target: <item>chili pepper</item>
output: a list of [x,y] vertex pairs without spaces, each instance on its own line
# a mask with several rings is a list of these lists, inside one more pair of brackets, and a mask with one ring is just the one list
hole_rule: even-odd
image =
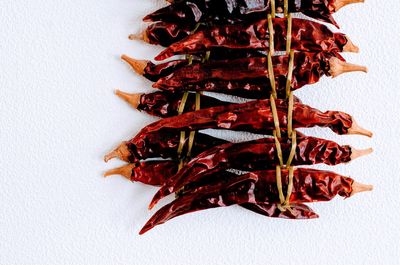
[[[264,19],[248,25],[243,24],[239,25],[232,25],[218,26],[198,31],[184,39],[171,45],[154,58],[157,60],[163,60],[177,54],[190,54],[204,52],[215,47],[222,47],[230,49],[265,50],[269,50],[269,38],[268,21]],[[325,25],[302,19],[292,19],[291,48],[297,51],[314,52],[324,51],[329,52],[340,52],[344,51],[353,52],[358,52],[358,48],[344,34],[331,32]],[[280,51],[286,50],[286,46],[287,20],[283,18],[273,18],[274,34],[274,44],[275,50]]]
[[[197,23],[211,21],[217,23],[232,23],[264,18],[266,13],[271,13],[271,6],[270,1],[249,0],[243,1],[238,0],[234,1],[224,0],[226,1],[214,0],[194,0],[188,1],[175,2],[168,6],[160,9],[146,16],[143,21],[159,21],[176,22],[185,25],[194,25]],[[299,1],[293,0],[288,2],[288,12],[293,13],[300,12],[308,16],[321,21],[330,23],[338,27],[331,14],[338,11],[339,9],[348,4],[362,2],[362,0],[354,0],[350,1],[340,0],[303,0]],[[283,13],[284,4],[284,0],[277,0],[275,3],[277,13]]]
[[[105,156],[104,160],[107,162],[111,159],[117,157],[124,161],[132,163],[138,162],[139,160],[151,158],[170,158],[175,159],[179,158],[177,152],[180,141],[180,135],[177,133],[159,132],[156,132],[148,134],[138,141],[134,137],[132,140],[123,142],[116,149]],[[227,141],[220,139],[201,133],[196,133],[191,153],[194,156],[212,147],[227,143]],[[187,145],[189,134],[186,134],[183,147],[182,154],[186,154]]]
[[[213,208],[245,203],[278,203],[280,202],[276,180],[276,174],[275,170],[267,170],[252,172],[235,178],[226,183],[209,186],[204,186],[203,189],[197,189],[197,192],[179,197],[169,204],[163,207],[153,215],[140,232],[141,235],[155,226],[163,223],[175,217],[191,212]],[[294,170],[293,183],[292,191],[289,197],[289,203],[298,203],[322,201],[328,201],[332,199],[337,195],[345,197],[349,197],[359,192],[368,191],[372,190],[372,186],[359,183],[350,178],[332,172],[299,168]],[[288,170],[282,169],[282,185],[284,190],[287,190],[289,181]]]
[[[130,164],[109,171],[104,174],[105,177],[112,175],[121,175],[131,181],[139,181],[145,184],[155,186],[160,186],[164,184],[167,178],[172,177],[177,171],[179,162],[175,161],[151,161],[149,162],[142,162],[139,167],[135,164]],[[265,216],[272,217],[274,216],[282,218],[303,219],[309,219],[319,217],[309,207],[300,204],[296,205],[292,205],[292,211],[280,212],[275,203],[261,203],[257,204],[251,203],[246,203],[239,205],[246,209]],[[198,190],[196,188],[201,187],[206,184],[215,184],[221,181],[221,183],[226,182],[239,175],[226,171],[217,174],[211,178],[217,181],[204,183],[198,182],[187,185],[188,189],[180,195],[185,194],[185,195],[194,193]],[[162,177],[158,172],[163,172]]]
[[[203,90],[238,95],[246,94],[251,89],[255,89],[252,93],[263,94],[268,97],[271,91],[270,75],[268,71],[267,57],[255,57],[253,58],[244,58],[232,60],[221,60],[184,66],[176,70],[169,75],[158,80],[152,87],[173,92],[181,90]],[[324,53],[308,53],[300,52],[294,54],[293,65],[293,72],[291,86],[293,90],[303,87],[304,85],[317,83],[323,75],[335,77],[345,72],[358,71],[368,72],[366,67],[346,63],[330,54]],[[285,95],[286,84],[288,73],[289,55],[272,56],[272,61],[274,68],[275,85],[279,95]]]
[[[200,154],[183,167],[176,175],[170,178],[166,182],[155,195],[149,207],[151,208],[162,198],[178,190],[184,186],[192,182],[196,182],[210,175],[230,168],[247,171],[276,168],[274,167],[279,164],[279,160],[277,156],[277,147],[273,138],[265,138],[254,141],[239,143],[229,143],[214,147],[207,150]],[[312,137],[301,137],[297,139],[297,145],[294,156],[292,161],[292,165],[310,165],[322,163],[329,165],[336,165],[341,163],[345,163],[372,152],[372,149],[361,150],[357,150],[349,146],[341,146],[334,142],[323,139]],[[291,142],[281,139],[280,144],[283,156],[282,160],[287,162],[292,146]]]
[[[184,92],[172,93],[161,91],[151,93],[147,94],[131,94],[116,90],[116,94],[127,102],[133,107],[141,111],[145,111],[151,115],[162,117],[169,117],[178,115],[178,109],[182,101],[183,96]],[[217,106],[221,106],[231,104],[228,102],[219,100],[212,97],[203,95],[199,95],[202,108],[208,108]],[[196,93],[189,93],[187,99],[185,103],[185,107],[184,112],[193,111],[196,109]]]
[[[143,76],[149,80],[155,82],[161,78],[167,76],[176,70],[188,65],[192,63],[203,63],[204,58],[198,57],[192,57],[191,61],[184,59],[168,61],[160,64],[155,64],[148,60],[138,60],[130,57],[126,55],[122,55],[121,59],[128,63],[133,69],[137,73]],[[223,49],[221,50],[215,49],[216,52],[209,56],[209,60],[219,60],[228,58],[231,59],[238,58],[255,57],[266,56],[262,53],[257,51],[235,51]]]
[[[167,160],[162,160],[160,161],[146,161],[138,163],[133,164],[129,164],[118,168],[107,171],[104,175],[105,177],[117,174],[124,176],[127,180],[141,182],[145,184],[156,186],[160,186],[165,182],[167,178],[174,175],[178,170],[178,165],[175,161]],[[164,174],[160,174],[161,171]]]
[[[178,116],[166,118],[155,122],[143,128],[132,140],[139,141],[147,136],[147,134],[159,131],[171,132],[186,131],[196,131],[204,129],[221,129],[266,134],[270,133],[275,129],[273,116],[269,100],[258,100],[239,104],[231,104],[224,106],[214,107],[186,113]],[[305,128],[317,126],[322,127],[328,127],[338,134],[356,134],[365,135],[371,137],[372,133],[360,127],[349,114],[337,111],[330,111],[322,112],[309,106],[299,103],[294,103],[293,112],[293,128]],[[281,128],[287,128],[288,101],[279,99],[275,101],[277,109],[277,115]]]

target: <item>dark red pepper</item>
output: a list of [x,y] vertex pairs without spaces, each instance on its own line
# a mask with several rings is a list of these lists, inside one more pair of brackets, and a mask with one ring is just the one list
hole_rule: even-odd
[[[116,93],[119,97],[123,99],[136,109],[140,111],[144,111],[151,115],[161,117],[169,117],[178,115],[178,110],[182,102],[184,92],[180,92],[172,93],[164,91],[160,91],[147,94],[131,94],[127,93],[117,90]],[[222,106],[226,105],[231,104],[230,102],[222,101],[212,97],[200,94],[198,96],[200,99],[200,105],[202,109],[218,106]],[[184,106],[184,112],[188,112],[196,110],[196,93],[188,93],[187,99]]]
[[[148,185],[159,186],[163,185],[169,177],[175,175],[178,170],[178,164],[176,161],[168,160],[156,160],[154,161],[149,161],[139,162],[134,164],[130,164],[117,168],[107,171],[104,175],[105,177],[118,174],[123,176],[127,179],[133,182],[137,181]],[[164,174],[160,174],[161,171]]]
[[[215,47],[232,49],[260,50],[264,51],[269,49],[269,42],[268,21],[265,19],[253,23],[249,25],[239,24],[241,25],[232,25],[218,26],[198,31],[184,39],[171,45],[157,56],[154,58],[157,60],[163,60],[177,54],[190,54],[204,52],[210,50]],[[318,52],[323,51],[337,53],[335,52],[350,51],[357,52],[358,50],[344,34],[338,33],[334,33],[325,26],[318,23],[302,19],[293,19],[292,25],[291,48],[297,51],[314,52]],[[287,20],[282,18],[273,18],[274,32],[274,46],[276,51],[286,51]]]
[[[178,154],[177,152],[180,141],[180,133],[157,132],[148,134],[138,141],[134,139],[122,143],[113,151],[104,157],[106,162],[111,159],[117,157],[122,160],[127,162],[134,163],[138,162],[138,161],[150,158],[169,158],[178,159]],[[212,147],[227,143],[227,141],[220,139],[201,133],[196,133],[192,150],[191,151],[192,157]],[[189,134],[186,134],[182,152],[184,158],[187,152]]]

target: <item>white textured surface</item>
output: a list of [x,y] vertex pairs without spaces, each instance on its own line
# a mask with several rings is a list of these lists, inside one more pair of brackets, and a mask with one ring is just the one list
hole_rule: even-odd
[[113,95],[113,88],[118,87],[128,91],[150,91],[150,83],[132,73],[118,58],[122,52],[140,58],[151,58],[161,49],[143,43],[127,41],[127,35],[142,28],[140,17],[164,3],[151,0],[24,1],[1,0],[0,5],[0,70],[0,173],[0,264],[269,264],[398,264],[400,259],[399,238],[400,212],[398,208],[399,164],[400,145],[398,140],[400,91],[398,86],[399,66],[399,1],[368,1],[363,5],[355,5],[343,9],[335,16],[342,28],[361,48],[361,54],[344,55],[349,61],[369,66],[369,74],[354,73],[332,80],[324,79],[317,85],[306,87],[297,93],[306,103],[321,109],[340,109],[354,115],[363,126],[374,130],[376,136],[372,140],[361,137],[339,137],[323,129],[313,130],[308,133],[361,147],[374,147],[377,151],[372,155],[349,164],[330,169],[345,174],[349,174],[362,182],[374,184],[376,189],[371,193],[361,194],[345,201],[340,199],[311,206],[322,216],[319,220],[298,222],[267,219],[237,207],[210,210],[177,218],[140,237],[136,234],[152,213],[147,211],[146,206],[156,189],[139,184],[132,184],[118,177],[102,179],[103,170],[122,164],[116,161],[108,164],[103,163],[102,156],[120,141],[134,135],[141,127],[155,119],[143,114],[137,113]]

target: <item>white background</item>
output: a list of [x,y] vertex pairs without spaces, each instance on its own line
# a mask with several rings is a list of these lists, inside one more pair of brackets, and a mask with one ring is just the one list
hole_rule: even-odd
[[147,212],[147,204],[157,189],[137,183],[131,183],[119,177],[104,179],[101,174],[106,170],[123,164],[117,160],[105,165],[102,156],[120,142],[136,134],[141,127],[156,119],[132,109],[113,95],[113,89],[117,87],[130,92],[150,92],[151,83],[133,73],[119,58],[123,52],[137,58],[150,59],[160,51],[159,47],[127,40],[128,33],[136,33],[144,26],[140,18],[165,3],[153,0],[20,1],[2,0],[0,4],[0,208],[0,264],[273,264],[398,264],[400,259],[399,236],[400,215],[399,204],[399,106],[400,94],[398,85],[399,75],[399,1],[371,1],[345,8],[334,16],[342,28],[361,49],[361,54],[344,54],[348,61],[369,66],[369,74],[359,73],[344,75],[332,80],[325,78],[316,85],[304,88],[296,94],[306,103],[322,110],[337,109],[350,113],[365,127],[376,132],[373,139],[354,136],[337,136],[325,129],[314,129],[307,133],[363,148],[374,146],[375,154],[349,164],[329,169],[351,176],[361,182],[374,184],[376,190],[345,200],[339,198],[329,203],[316,204],[312,206],[320,215],[320,219],[309,221],[294,221],[267,219],[237,207],[221,208],[183,216],[156,228],[143,236],[138,236],[139,229],[154,212]]

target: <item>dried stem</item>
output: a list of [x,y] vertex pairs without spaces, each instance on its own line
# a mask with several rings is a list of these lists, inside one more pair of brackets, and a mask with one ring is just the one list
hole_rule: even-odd
[[139,104],[140,104],[140,99],[143,94],[141,93],[134,94],[136,93],[134,93],[132,94],[121,91],[117,89],[116,88],[115,93],[116,95],[125,101],[135,109],[137,109]]
[[127,37],[131,40],[141,40],[145,42],[149,43],[149,40],[146,32],[145,30],[137,34],[131,34]]
[[124,166],[110,170],[104,173],[104,177],[107,177],[113,175],[121,175],[125,177],[126,179],[131,180],[132,180],[132,172],[135,167],[135,164],[129,164]]
[[349,52],[358,53],[359,51],[359,47],[357,46],[346,36],[347,42],[343,47],[343,52]]
[[132,67],[134,71],[140,75],[144,75],[144,71],[147,65],[150,61],[146,60],[140,60],[134,59],[124,54],[121,57],[121,59],[125,61],[127,63]]
[[364,0],[336,0],[333,5],[335,10],[335,12],[336,12],[343,7],[350,4],[357,3],[364,3]]
[[352,125],[350,129],[349,127],[347,134],[352,135],[350,134],[363,135],[368,137],[372,137],[373,135],[373,133],[372,132],[365,129],[358,125],[356,121],[353,118],[352,121]]
[[111,152],[106,155],[105,155],[104,159],[105,163],[114,158],[118,158],[124,161],[128,161],[129,155],[130,157],[130,152],[126,143],[127,142],[123,142],[115,149]]
[[333,78],[334,78],[344,73],[351,72],[359,71],[367,73],[368,70],[367,67],[348,63],[344,62],[339,59],[335,57],[333,57],[329,59],[329,62],[330,68],[329,72]]
[[352,185],[352,191],[350,195],[351,196],[355,195],[357,193],[369,191],[372,191],[374,186],[360,183],[354,181]]
[[354,160],[358,158],[372,153],[373,151],[373,149],[371,148],[359,150],[360,149],[356,149],[352,147],[351,148],[351,160]]

